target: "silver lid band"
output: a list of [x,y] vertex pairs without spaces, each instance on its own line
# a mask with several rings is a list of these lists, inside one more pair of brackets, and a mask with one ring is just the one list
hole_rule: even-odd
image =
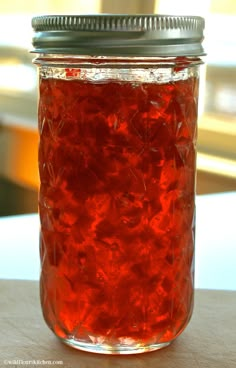
[[98,15],[88,16],[43,16],[33,18],[32,25],[35,32],[33,40],[34,52],[40,53],[59,54],[72,54],[98,56],[159,56],[163,57],[178,56],[200,56],[205,54],[202,46],[204,25],[204,19],[200,17],[186,16],[144,15]]

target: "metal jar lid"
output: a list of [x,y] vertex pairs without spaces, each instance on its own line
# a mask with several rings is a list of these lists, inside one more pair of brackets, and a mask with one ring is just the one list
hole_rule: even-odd
[[205,54],[202,46],[204,25],[204,19],[197,16],[142,15],[126,15],[101,14],[97,15],[58,15],[40,16],[32,18],[32,26],[34,30],[33,44],[34,48],[33,52],[52,54],[70,54],[100,56],[122,56],[126,57],[133,56],[156,56],[165,57],[188,56],[200,56]]

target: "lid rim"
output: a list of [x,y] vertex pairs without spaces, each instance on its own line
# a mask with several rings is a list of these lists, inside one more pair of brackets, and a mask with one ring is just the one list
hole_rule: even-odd
[[32,27],[34,31],[59,30],[59,29],[66,30],[76,30],[107,31],[117,31],[121,32],[127,30],[136,30],[140,31],[179,29],[190,29],[197,28],[198,26],[204,29],[205,23],[205,19],[199,16],[177,15],[136,14],[138,15],[130,14],[98,14],[94,15],[53,15],[37,16],[32,18]]
[[[95,15],[54,15],[34,17],[32,20],[32,26],[35,32],[33,40],[34,52],[48,53],[54,50],[54,53],[67,53],[70,49],[74,53],[78,53],[86,46],[92,55],[99,55],[105,50],[107,55],[135,56],[135,49],[138,54],[143,56],[153,54],[153,56],[161,56],[163,51],[162,46],[164,45],[169,47],[168,56],[179,56],[188,55],[199,56],[204,55],[204,51],[202,47],[204,25],[205,23],[203,17],[193,16],[149,15],[128,15],[99,14]],[[181,51],[179,55],[177,45]]]

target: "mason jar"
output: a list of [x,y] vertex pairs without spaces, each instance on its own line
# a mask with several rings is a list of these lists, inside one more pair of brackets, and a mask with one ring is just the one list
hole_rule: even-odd
[[41,267],[40,289],[42,310],[47,325],[64,343],[85,351],[110,354],[130,354],[156,350],[167,346],[184,330],[190,319],[193,309],[196,150],[199,70],[204,52],[202,46],[204,21],[201,17],[152,15],[74,15],[50,16],[33,17],[35,63],[39,70],[39,103],[38,107],[40,192],[39,197],[39,212],[41,224],[40,245]]

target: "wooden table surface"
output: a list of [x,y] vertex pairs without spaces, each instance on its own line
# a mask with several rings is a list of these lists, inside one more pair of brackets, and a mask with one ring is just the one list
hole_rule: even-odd
[[189,325],[185,331],[173,344],[166,348],[155,352],[130,356],[116,356],[92,354],[78,351],[64,345],[53,335],[44,322],[40,310],[37,281],[0,280],[0,367],[25,367],[56,366],[86,368],[187,368],[231,368],[236,367],[236,291],[196,290],[194,315]]

